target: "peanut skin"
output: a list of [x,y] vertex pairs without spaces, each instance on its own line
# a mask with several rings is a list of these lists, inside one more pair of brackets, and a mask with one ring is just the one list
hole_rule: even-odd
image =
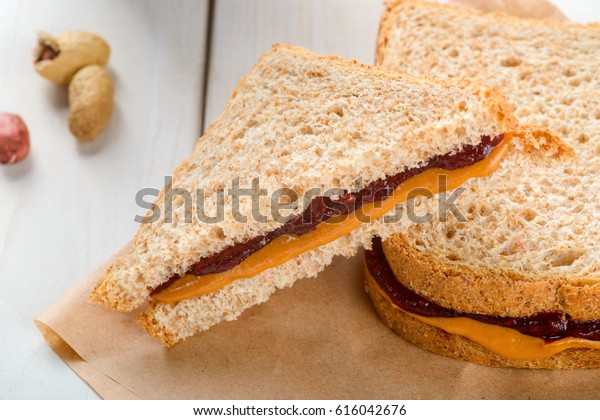
[[29,134],[28,130],[24,122],[18,115],[5,113],[0,113],[0,164],[13,164],[18,162],[25,158],[28,154],[30,149]]
[[72,134],[80,141],[93,141],[109,122],[113,109],[113,99],[114,93],[113,84],[111,79],[105,68],[99,65],[90,65],[83,68],[76,73],[69,84],[69,102],[70,106],[69,123],[69,128]]
[[75,31],[65,33],[56,37],[43,33],[39,33],[38,46],[35,52],[35,69],[42,76],[58,84],[68,84],[78,70],[86,66],[94,64],[105,65],[108,61],[110,54],[110,48],[104,39],[95,34],[82,31]]

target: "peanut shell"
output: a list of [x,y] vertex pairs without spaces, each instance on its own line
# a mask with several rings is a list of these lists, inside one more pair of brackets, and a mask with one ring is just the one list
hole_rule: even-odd
[[113,102],[114,90],[112,81],[105,68],[99,65],[91,65],[85,67],[78,71],[72,79],[69,85],[69,102],[70,106],[69,121],[69,129],[76,138],[81,141],[89,141],[94,140],[101,131],[105,128],[109,121],[113,110]]
[[71,31],[55,37],[45,33],[39,33],[38,46],[35,52],[35,68],[40,75],[58,84],[68,84],[78,70],[86,66],[94,64],[105,65],[108,61],[110,54],[110,48],[104,39],[95,34],[82,31]]

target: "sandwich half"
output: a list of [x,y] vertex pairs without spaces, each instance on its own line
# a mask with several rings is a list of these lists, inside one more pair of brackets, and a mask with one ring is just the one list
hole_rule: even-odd
[[[224,320],[233,320],[249,307],[265,301],[278,288],[289,286],[299,278],[315,276],[337,255],[352,256],[361,245],[369,246],[372,233],[385,237],[398,228],[380,219],[406,198],[411,190],[421,186],[433,193],[445,188],[455,188],[470,177],[484,176],[493,171],[512,148],[511,138],[535,136],[532,130],[519,128],[510,108],[497,89],[459,80],[447,81],[396,73],[340,58],[318,56],[302,48],[278,45],[264,54],[250,72],[242,78],[220,117],[203,134],[191,156],[176,168],[170,185],[162,191],[134,239],[131,249],[108,269],[91,294],[90,300],[121,311],[131,311],[149,301],[150,305],[137,319],[147,331],[168,346]],[[283,198],[287,211],[283,218],[274,213],[273,197]],[[448,185],[440,187],[438,176],[446,176]],[[233,193],[235,186],[245,189],[245,195]]]
[[[463,185],[464,191],[455,204],[463,217],[439,217],[433,210],[440,206],[439,198],[417,200],[415,212],[434,214],[430,222],[408,225],[401,233],[384,240],[382,249],[398,284],[420,298],[420,303],[438,308],[430,315],[411,316],[389,300],[381,299],[385,294],[381,286],[367,278],[367,288],[385,322],[406,339],[442,355],[488,365],[539,368],[600,368],[600,186],[600,26],[523,19],[497,13],[491,14],[429,2],[408,0],[391,2],[381,21],[376,64],[392,69],[441,77],[464,78],[503,88],[522,124],[542,124],[560,135],[565,143],[557,149],[534,146],[524,155],[508,159],[484,183],[472,179]],[[427,322],[444,312],[445,322]],[[452,323],[449,318],[466,317],[466,322]],[[560,159],[548,159],[553,154]]]

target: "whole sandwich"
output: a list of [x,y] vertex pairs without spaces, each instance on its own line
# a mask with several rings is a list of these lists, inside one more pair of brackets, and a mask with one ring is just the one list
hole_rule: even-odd
[[[114,263],[93,290],[90,301],[127,312],[150,303],[138,317],[139,324],[168,346],[224,320],[233,320],[251,306],[265,301],[276,289],[291,285],[296,279],[315,276],[337,255],[352,256],[361,245],[369,247],[373,233],[385,237],[402,227],[398,224],[385,224],[382,218],[407,198],[412,188],[423,187],[435,193],[441,189],[437,176],[447,177],[447,188],[456,188],[468,178],[486,175],[496,169],[504,156],[517,145],[537,139],[544,144],[553,144],[552,134],[532,128],[519,128],[505,99],[493,88],[485,88],[476,83],[455,80],[447,81],[402,74],[334,57],[322,57],[296,47],[278,45],[263,55],[248,75],[242,78],[220,117],[203,134],[191,155],[175,169],[171,184],[160,193],[128,252]],[[287,212],[282,216],[273,210],[282,201]]]
[[[384,322],[406,339],[426,349],[450,357],[489,365],[535,368],[600,368],[600,229],[598,222],[600,195],[600,26],[514,18],[500,13],[486,14],[470,9],[422,1],[390,1],[381,21],[376,63],[387,68],[418,74],[471,79],[492,86],[501,86],[515,108],[519,120],[525,124],[542,124],[560,135],[566,143],[561,150],[534,147],[519,156],[509,156],[484,183],[475,178],[465,183],[457,204],[459,216],[441,217],[434,211],[441,204],[437,197],[418,200],[415,212],[434,215],[428,223],[408,224],[403,232],[375,244],[374,251],[367,253],[367,289]],[[560,159],[547,159],[552,154]]]

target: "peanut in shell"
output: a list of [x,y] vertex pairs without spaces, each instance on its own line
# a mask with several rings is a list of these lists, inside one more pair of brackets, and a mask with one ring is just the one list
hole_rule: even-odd
[[68,84],[76,73],[83,67],[94,64],[105,65],[108,61],[110,54],[110,48],[104,39],[95,34],[83,31],[71,31],[55,37],[45,33],[40,33],[38,39],[38,45],[35,52],[35,68],[38,73],[47,79],[59,84]]
[[69,128],[72,134],[80,141],[89,141],[94,140],[101,131],[105,128],[109,121],[113,110],[113,102],[114,90],[112,81],[108,73],[105,68],[99,65],[90,65],[83,68],[76,73],[69,84],[69,103],[70,107],[69,120]]

